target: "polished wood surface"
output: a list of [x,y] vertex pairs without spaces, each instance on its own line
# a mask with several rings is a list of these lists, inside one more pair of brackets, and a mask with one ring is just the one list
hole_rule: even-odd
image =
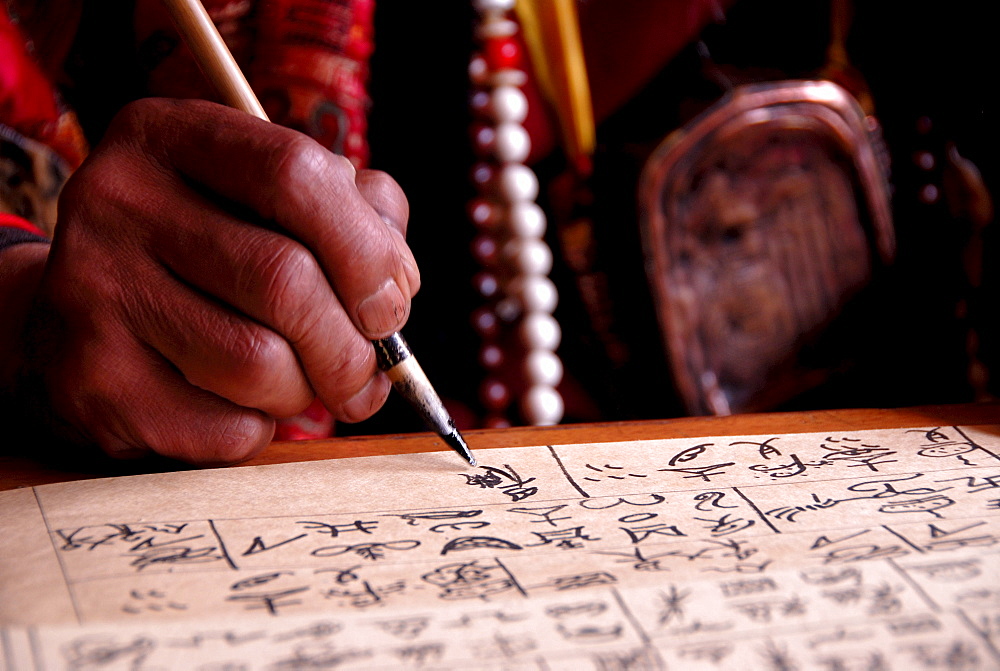
[[[719,417],[700,417],[654,420],[468,431],[463,433],[472,450],[503,447],[713,436],[793,433],[929,426],[1000,424],[1000,403],[930,406],[896,409],[859,409],[750,414]],[[262,454],[240,465],[257,465],[336,458],[410,453],[449,450],[435,434],[412,434],[345,437],[311,441],[272,443]],[[184,465],[163,461],[113,462],[96,459],[88,460],[86,468],[78,464],[63,470],[28,456],[2,456],[0,460],[0,490],[80,479],[185,469]]]

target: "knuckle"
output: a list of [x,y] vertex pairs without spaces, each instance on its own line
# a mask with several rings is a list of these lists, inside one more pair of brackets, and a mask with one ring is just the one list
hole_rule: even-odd
[[270,319],[293,342],[301,339],[314,320],[314,311],[308,308],[320,290],[322,275],[316,260],[307,249],[291,240],[285,239],[271,246],[250,270],[250,282],[260,282],[264,308]]
[[277,164],[273,178],[281,194],[295,194],[301,190],[303,184],[312,184],[317,180],[329,178],[328,169],[334,155],[306,136],[295,133],[278,148]]
[[228,341],[224,347],[231,362],[230,369],[234,377],[239,380],[240,387],[252,389],[264,388],[272,377],[272,373],[285,359],[287,345],[279,335],[265,328],[251,325],[245,325],[232,330]]
[[374,349],[367,340],[352,338],[350,343],[345,343],[337,349],[332,359],[324,369],[318,371],[317,379],[323,380],[336,398],[337,402],[331,405],[339,405],[350,398],[361,389],[374,374],[377,368],[375,361]]
[[273,434],[274,423],[256,411],[236,408],[220,415],[209,429],[208,435],[213,437],[206,445],[199,439],[195,441],[195,449],[194,460],[203,463],[213,463],[228,464],[240,462],[254,455],[266,446]]

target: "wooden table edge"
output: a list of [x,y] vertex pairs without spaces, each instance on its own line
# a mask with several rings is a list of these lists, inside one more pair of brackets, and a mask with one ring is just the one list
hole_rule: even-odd
[[[818,410],[745,414],[717,417],[688,417],[664,419],[462,431],[472,450],[492,448],[718,436],[796,433],[932,426],[1000,424],[1000,403],[984,403],[923,406],[900,408]],[[338,458],[451,450],[433,433],[405,434],[339,437],[308,441],[276,441],[256,457],[238,465],[247,466]],[[62,470],[25,456],[2,456],[0,460],[0,491],[57,482],[149,472],[162,472],[187,468],[175,462],[152,461],[99,463],[92,469],[79,468]]]

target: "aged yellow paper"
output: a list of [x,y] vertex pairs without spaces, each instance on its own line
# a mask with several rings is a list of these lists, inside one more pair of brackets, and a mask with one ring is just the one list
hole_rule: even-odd
[[85,481],[0,493],[0,669],[562,669],[1000,669],[1000,428],[980,426],[706,438],[477,450],[480,467],[467,467],[450,452],[182,472]]

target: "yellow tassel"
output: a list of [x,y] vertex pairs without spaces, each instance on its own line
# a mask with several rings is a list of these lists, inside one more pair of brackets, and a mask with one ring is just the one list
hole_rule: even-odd
[[595,125],[577,13],[574,0],[517,0],[515,9],[541,92],[552,107],[559,125],[565,151],[576,166],[587,164],[593,152],[595,144]]

